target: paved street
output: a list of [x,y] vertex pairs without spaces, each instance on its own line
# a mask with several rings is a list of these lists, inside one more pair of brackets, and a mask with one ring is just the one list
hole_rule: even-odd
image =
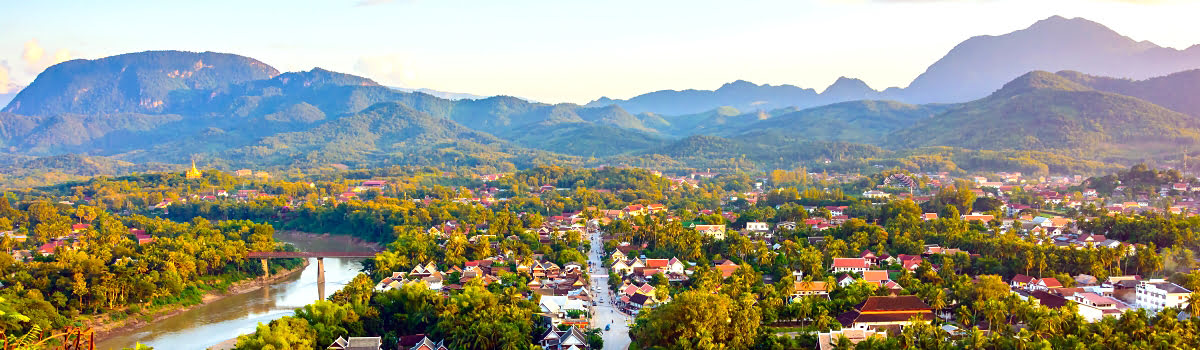
[[594,315],[592,319],[593,327],[597,327],[602,329],[606,326],[611,326],[610,330],[604,332],[604,350],[618,349],[623,350],[628,348],[630,341],[627,324],[632,318],[618,311],[614,304],[613,296],[608,286],[609,273],[607,269],[602,267],[604,258],[603,245],[599,231],[591,232],[591,250],[589,254],[589,261],[592,265],[590,273],[592,277],[591,283],[597,304],[594,308]]

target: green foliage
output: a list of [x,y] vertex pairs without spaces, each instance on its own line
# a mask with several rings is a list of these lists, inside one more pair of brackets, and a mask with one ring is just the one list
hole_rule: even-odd
[[305,319],[292,316],[285,317],[272,321],[268,324],[259,324],[254,333],[239,336],[235,348],[239,350],[272,350],[295,349],[313,349],[323,343],[316,342],[317,334]]
[[744,299],[736,300],[725,294],[712,294],[702,291],[689,291],[677,296],[673,301],[639,317],[630,332],[640,347],[652,347],[659,346],[672,349],[707,348],[723,345],[731,349],[747,349],[754,344],[759,326],[759,310],[752,299]]

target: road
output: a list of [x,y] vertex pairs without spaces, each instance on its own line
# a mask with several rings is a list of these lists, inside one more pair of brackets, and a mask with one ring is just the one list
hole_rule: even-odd
[[611,326],[610,330],[603,332],[604,350],[618,349],[623,350],[628,348],[631,341],[628,334],[628,324],[633,318],[619,311],[614,304],[613,295],[609,287],[609,273],[607,269],[602,267],[604,258],[603,244],[599,230],[591,231],[591,249],[589,255],[591,284],[597,304],[593,310],[592,326],[602,329],[606,326]]

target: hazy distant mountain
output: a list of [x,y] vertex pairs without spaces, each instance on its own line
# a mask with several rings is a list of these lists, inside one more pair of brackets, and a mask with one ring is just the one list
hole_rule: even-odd
[[1200,118],[1173,111],[1138,98],[1099,91],[1052,73],[1036,71],[1021,76],[985,98],[963,104],[937,116],[919,121],[914,126],[893,133],[889,138],[890,144],[897,147],[948,146],[976,149],[1003,150],[1007,149],[1056,151],[1071,155],[1094,157],[1111,157],[1128,161],[1178,153],[1180,145],[1195,144],[1200,140]]
[[788,85],[760,85],[740,80],[722,86],[716,90],[665,90],[648,93],[625,100],[614,100],[604,97],[589,103],[585,106],[593,107],[598,106],[617,105],[632,113],[653,113],[663,115],[679,115],[700,113],[724,106],[732,107],[742,111],[769,110],[791,106],[809,106],[821,104],[825,101],[815,90]]
[[613,100],[606,97],[592,102],[588,106],[616,104],[633,113],[649,113],[676,115],[700,113],[722,106],[730,106],[743,111],[768,110],[791,106],[804,108],[855,100],[894,100],[912,104],[965,102],[985,97],[1015,77],[1034,70],[1054,71],[1073,70],[1088,74],[1121,78],[1144,79],[1200,67],[1200,44],[1183,50],[1162,47],[1147,41],[1138,42],[1121,35],[1102,25],[1082,18],[1069,19],[1055,16],[1040,21],[1025,29],[998,36],[977,36],[964,41],[930,66],[906,88],[891,87],[881,92],[871,88],[860,80],[843,77],[820,93],[790,85],[771,86],[739,81],[727,84],[716,90],[665,90],[648,93],[625,100]]
[[1138,42],[1117,33],[1101,24],[1080,18],[1069,19],[1055,16],[1040,21],[1025,29],[998,36],[977,36],[962,42],[931,66],[900,93],[900,98],[908,103],[962,102],[984,97],[1014,77],[1035,70],[1055,71],[1072,70],[1088,74],[1122,78],[1143,79],[1200,67],[1200,44],[1183,50],[1162,47],[1147,41]]
[[855,78],[839,77],[836,81],[824,90],[821,95],[823,102],[836,103],[838,102],[874,99],[879,97],[879,92],[868,86],[864,81]]
[[72,60],[49,67],[38,76],[35,81],[21,91],[3,111],[11,113],[40,116],[66,113],[97,114],[131,112],[138,113],[154,113],[172,107],[166,102],[196,90],[212,89],[243,82],[270,78],[280,74],[275,68],[250,58],[229,54],[208,52],[200,53],[176,51],[149,51],[108,57],[94,60]]
[[465,99],[472,100],[486,98],[490,96],[485,96],[466,93],[448,92],[424,88],[412,88],[390,87],[393,89],[406,92],[418,92],[449,100],[461,100]]

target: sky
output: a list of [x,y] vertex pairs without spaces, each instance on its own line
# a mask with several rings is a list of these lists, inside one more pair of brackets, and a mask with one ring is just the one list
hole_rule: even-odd
[[547,102],[585,103],[600,97],[625,98],[660,89],[713,89],[739,78],[761,84],[788,84],[822,90],[840,76],[860,78],[876,89],[906,85],[959,42],[978,35],[998,35],[1024,28],[1051,15],[1088,18],[1134,39],[1180,49],[1200,43],[1200,28],[1193,16],[1200,12],[1200,0],[836,0],[734,1],[616,0],[594,1],[564,0],[322,0],[180,0],[122,1],[0,0],[0,94],[10,93],[33,80],[44,68],[67,59],[90,59],[145,50],[176,50],[228,52],[255,58],[284,71],[308,70],[315,67],[365,76],[390,86],[492,95],[512,95]]

